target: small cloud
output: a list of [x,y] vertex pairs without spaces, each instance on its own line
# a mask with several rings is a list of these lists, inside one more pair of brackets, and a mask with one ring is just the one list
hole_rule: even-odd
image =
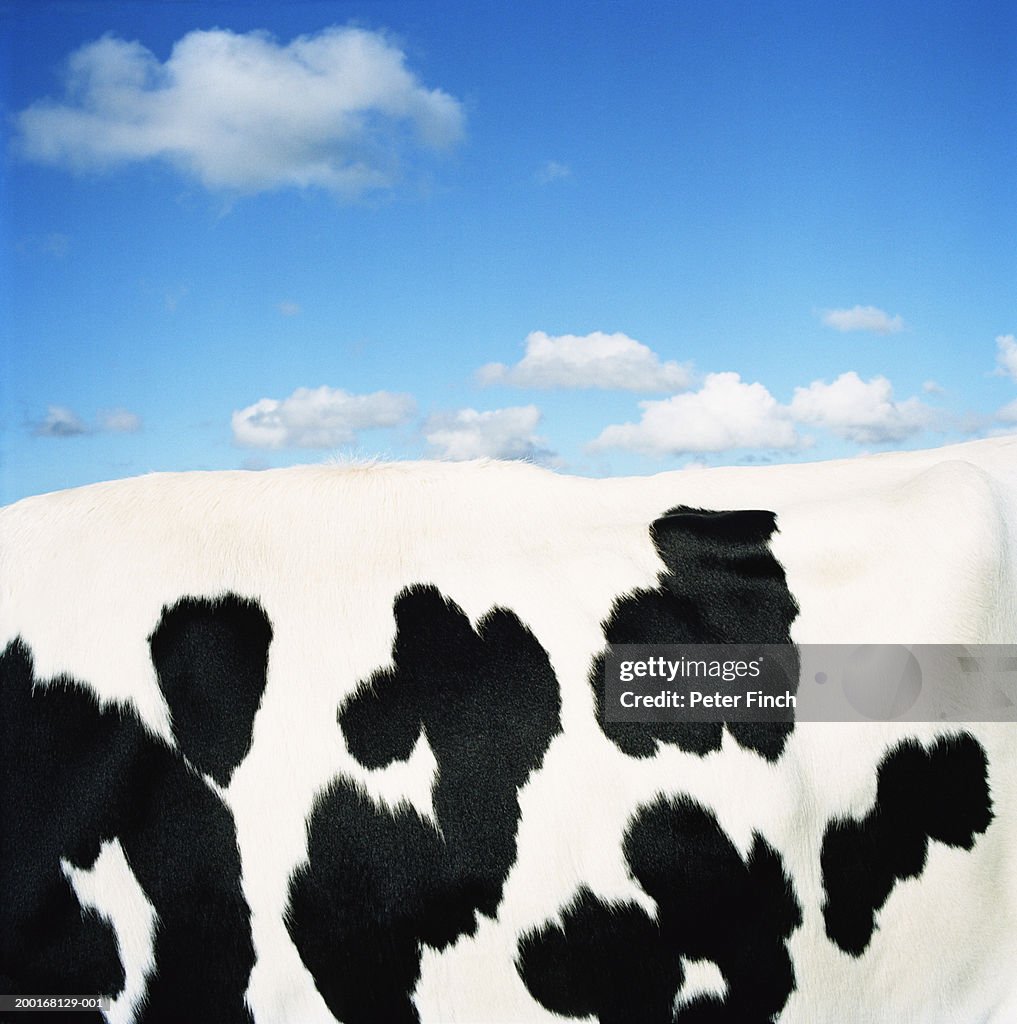
[[891,382],[881,375],[864,382],[854,370],[842,374],[830,384],[820,380],[796,389],[789,409],[795,420],[825,428],[840,437],[862,444],[878,444],[899,441],[922,431],[932,424],[935,412],[915,397],[901,402],[894,401]]
[[995,418],[1004,423],[1010,423],[1017,424],[1017,398],[997,411]]
[[991,434],[991,423],[994,417],[978,412],[974,412],[969,410],[953,415],[950,420],[950,427],[961,435],[971,437],[985,435],[988,430]]
[[136,414],[124,408],[116,408],[102,411],[98,415],[99,428],[105,432],[118,433],[134,433],[139,431],[142,425],[140,417]]
[[404,423],[414,414],[416,406],[412,396],[381,391],[369,394],[357,395],[324,386],[315,389],[298,388],[286,399],[265,398],[232,414],[231,423],[234,442],[237,446],[266,449],[301,448],[330,448],[355,442],[358,432],[366,429],[395,426]]
[[997,348],[997,375],[1006,375],[1017,381],[1017,337],[1012,334],[998,336],[996,340]]
[[500,459],[526,459],[534,461],[547,461],[553,454],[546,449],[544,440],[534,433],[542,415],[535,405],[483,411],[467,408],[454,413],[433,415],[424,423],[423,432],[427,442],[438,456],[454,460],[464,460],[488,457]]
[[906,325],[899,315],[891,316],[877,307],[857,305],[849,309],[836,309],[824,311],[822,315],[823,323],[841,332],[866,331],[884,335],[903,331]]
[[56,232],[51,232],[44,236],[41,242],[40,248],[43,253],[58,259],[61,259],[67,256],[70,250],[70,240],[68,236],[64,234]]
[[141,429],[141,420],[138,415],[124,408],[117,408],[99,411],[95,425],[88,424],[71,409],[65,406],[49,405],[46,417],[30,425],[32,434],[39,437],[66,438],[99,433],[134,433]]
[[64,259],[70,251],[71,243],[69,236],[58,232],[51,232],[44,235],[32,235],[24,237],[17,242],[16,247],[19,252],[49,257],[55,259]]
[[539,330],[528,335],[525,341],[526,353],[519,363],[511,367],[498,363],[487,364],[478,371],[477,378],[483,384],[507,384],[519,387],[546,388],[595,388],[652,392],[683,390],[690,382],[690,369],[673,361],[664,362],[647,346],[621,333],[595,332],[585,336],[550,336]]
[[120,39],[109,34],[74,51],[67,62],[64,98],[35,101],[17,116],[20,151],[28,159],[57,166],[102,171],[124,165],[155,161],[166,163],[209,188],[250,194],[280,188],[318,188],[349,197],[392,186],[399,178],[407,156],[421,149],[443,151],[463,136],[464,112],[461,103],[443,90],[426,88],[407,67],[406,54],[384,34],[350,27],[334,27],[281,44],[265,32],[238,33],[220,29],[191,31],[176,42],[164,63],[139,42]]
[[178,309],[180,304],[189,293],[189,287],[185,285],[181,285],[174,288],[166,290],[164,294],[164,307],[167,313],[175,313]]
[[739,448],[797,448],[803,443],[796,432],[785,407],[781,406],[761,383],[744,383],[736,372],[708,374],[701,390],[658,401],[645,401],[638,403],[643,411],[640,422],[607,426],[587,447],[591,451],[618,448],[654,455],[675,455],[724,451]]
[[535,176],[537,181],[541,184],[549,184],[556,181],[567,179],[572,177],[572,169],[567,165],[551,159],[539,168]]
[[934,380],[926,380],[922,385],[923,392],[927,394],[945,394],[945,389]]
[[50,405],[47,410],[47,414],[44,419],[32,425],[32,432],[36,437],[65,438],[85,435],[91,432],[88,426],[68,407]]
[[302,312],[302,308],[298,303],[290,301],[284,301],[277,304],[277,309],[282,316],[289,317],[294,317],[299,316]]

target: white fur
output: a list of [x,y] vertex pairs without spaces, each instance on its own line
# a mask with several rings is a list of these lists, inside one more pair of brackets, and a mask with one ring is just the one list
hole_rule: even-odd
[[146,990],[146,979],[155,967],[153,955],[157,915],[127,862],[119,841],[113,840],[102,844],[95,862],[87,869],[76,868],[66,860],[61,860],[61,867],[69,880],[82,907],[92,909],[109,919],[113,927],[126,975],[123,990],[113,1002],[107,1015],[111,1024],[130,1024]]
[[[874,940],[861,958],[847,957],[824,936],[819,849],[830,816],[866,813],[875,796],[875,767],[888,746],[905,735],[929,739],[947,726],[799,724],[779,762],[771,765],[725,737],[722,750],[701,758],[667,746],[653,759],[626,758],[596,727],[588,675],[613,599],[637,586],[653,586],[661,566],[646,530],[649,522],[672,505],[775,510],[780,531],[772,546],[802,607],[792,635],[800,643],[1017,643],[1017,438],[998,438],[939,450],[785,467],[713,469],[597,481],[564,477],[524,464],[405,464],[295,468],[263,472],[160,474],[31,498],[0,511],[0,649],[19,634],[32,649],[40,679],[68,672],[104,701],[131,705],[152,732],[172,741],[168,711],[156,683],[146,643],[164,607],[182,597],[234,593],[257,599],[273,624],[268,683],[254,726],[253,747],[222,796],[236,820],[257,961],[246,996],[259,1024],[329,1024],[333,1020],[289,938],[283,919],[291,871],[307,858],[305,822],[317,793],[339,772],[361,784],[381,807],[407,801],[429,817],[435,758],[423,737],[408,763],[368,772],[346,751],[335,709],[368,675],[391,662],[393,598],[408,584],[432,583],[476,621],[497,604],[515,611],[547,651],[562,689],[562,732],[520,794],[518,852],[498,915],[442,953],[425,947],[415,997],[423,1022],[554,1021],[529,995],[513,965],[518,936],[556,918],[583,884],[605,901],[636,901],[653,915],[656,906],[628,873],[619,846],[631,813],[660,793],[687,794],[713,810],[743,856],[758,831],[782,855],[805,919],[788,941],[799,983],[780,1019],[785,1024],[835,1020],[913,1024],[1013,1020],[1017,948],[1017,726],[968,725],[989,753],[996,820],[969,853],[930,843],[929,865],[917,881],[898,884],[878,916]],[[116,923],[130,986],[111,1019],[127,1024],[152,956],[146,900],[106,848],[91,873],[123,884],[88,884],[85,872],[67,869],[82,903],[98,907]],[[706,966],[691,971],[682,997],[718,984]]]

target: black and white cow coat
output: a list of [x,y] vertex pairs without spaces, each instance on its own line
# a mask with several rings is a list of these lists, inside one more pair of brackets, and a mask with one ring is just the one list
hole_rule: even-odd
[[786,467],[683,471],[639,479],[577,480],[521,464],[398,464],[154,475],[27,499],[0,511],[0,990],[5,993],[110,993],[109,1021],[298,1024],[433,1022],[892,1022],[902,1024],[1017,1021],[1017,726],[1005,724],[821,724],[744,728],[715,723],[681,731],[604,724],[598,697],[602,651],[609,642],[1017,643],[1017,438],[931,451]]

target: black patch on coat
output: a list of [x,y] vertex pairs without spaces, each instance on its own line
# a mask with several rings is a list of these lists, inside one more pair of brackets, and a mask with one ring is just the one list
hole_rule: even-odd
[[[0,993],[7,995],[48,994],[119,994],[125,979],[112,928],[104,918],[81,907],[71,885],[61,869],[61,857],[81,867],[93,863],[104,833],[97,821],[112,813],[105,804],[121,784],[121,765],[133,763],[138,745],[134,729],[121,727],[118,713],[101,714],[89,694],[64,678],[35,691],[31,653],[21,641],[13,641],[0,656]],[[105,1019],[100,1013],[80,1012],[74,1020],[99,1024]],[[56,1021],[67,1015],[32,1012],[30,1018]]]
[[[154,943],[155,966],[138,1019],[143,1024],[177,1024],[197,1018],[224,1024],[249,1024],[251,1018],[243,999],[254,960],[248,907],[242,893],[236,831],[229,811],[200,775],[187,766],[180,752],[150,734],[131,710],[112,705],[101,709],[90,691],[66,676],[36,686],[30,650],[17,640],[0,657],[0,866],[0,988],[4,993],[117,994],[125,981],[113,931],[106,919],[83,911],[59,864],[62,857],[81,869],[91,867],[103,842],[118,838],[132,871],[158,915]],[[186,600],[188,627],[178,632],[173,610],[165,611],[153,645],[160,682],[169,663],[176,678],[199,679],[228,689],[238,645],[230,627],[221,647],[214,640],[220,603]],[[246,750],[250,741],[250,715],[222,716],[215,730],[231,752]],[[228,621],[236,623],[237,609],[255,625],[250,634],[262,639],[268,622],[258,607],[231,597],[222,603]],[[245,681],[264,650],[259,638],[257,651],[240,654],[238,673]],[[193,660],[210,659],[215,672]],[[195,632],[205,635],[203,643],[194,643]]]
[[[660,573],[656,589],[638,589],[616,600],[602,627],[607,644],[701,644],[788,645],[787,657],[776,665],[772,657],[764,659],[762,675],[753,679],[753,688],[775,694],[798,690],[799,656],[790,639],[790,627],[799,609],[787,585],[783,568],[770,551],[769,542],[776,529],[775,513],[767,511],[711,511],[676,507],[651,524],[650,535],[666,570]],[[672,743],[687,752],[703,755],[720,749],[724,725],[740,744],[773,762],[778,759],[794,726],[792,722],[608,722],[604,711],[604,654],[595,657],[589,680],[596,697],[598,718],[605,733],[623,752],[636,757],[654,756],[660,742]]]
[[196,768],[211,775],[221,786],[226,786],[234,769],[250,749],[253,721],[265,688],[268,652],[273,633],[265,613],[255,602],[228,595],[213,602],[203,599],[185,598],[163,613],[159,626],[150,638],[150,647],[160,686],[171,711],[174,734],[178,746]]
[[[712,814],[690,798],[661,798],[637,813],[622,843],[632,876],[658,905],[656,921],[635,904],[607,905],[584,887],[559,924],[549,924],[519,940],[517,968],[530,993],[547,1009],[567,1017],[595,1016],[603,1024],[678,1022],[682,1024],[763,1024],[781,1011],[796,983],[785,940],[801,922],[800,909],[779,855],[757,834],[747,862],[743,860]],[[724,997],[698,996],[675,1013],[674,1000],[685,978],[679,957],[714,960],[728,983]]]
[[983,747],[970,733],[941,737],[928,750],[913,739],[901,743],[883,758],[878,769],[877,797],[873,808],[863,819],[841,818],[830,821],[822,843],[821,862],[826,899],[823,908],[827,936],[844,951],[859,957],[868,946],[875,928],[875,913],[882,908],[898,880],[918,877],[925,868],[929,839],[971,851],[977,834],[985,833],[993,817],[988,782],[988,761]]
[[377,671],[342,708],[338,718],[350,752],[366,767],[379,768],[408,757],[422,732],[438,761],[432,796],[437,827],[406,804],[390,809],[379,806],[346,779],[336,779],[318,799],[308,822],[308,862],[291,877],[289,931],[331,1012],[348,1024],[416,1022],[418,1017],[411,997],[419,976],[421,943],[443,950],[463,934],[475,934],[478,912],[494,917],[514,858],[519,817],[518,790],[541,764],[551,739],[560,732],[560,696],[557,680],[541,645],[512,612],[497,607],[482,618],[475,631],[463,611],[432,586],[416,585],[401,592],[394,604],[396,627],[392,668]]

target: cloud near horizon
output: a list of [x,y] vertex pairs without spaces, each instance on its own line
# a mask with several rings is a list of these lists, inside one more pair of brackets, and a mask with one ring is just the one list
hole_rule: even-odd
[[997,374],[1008,376],[1017,382],[1017,336],[1009,334],[997,336],[996,340],[997,350]]
[[45,418],[30,424],[30,431],[33,436],[62,439],[90,435],[98,433],[136,433],[141,429],[142,423],[140,416],[124,408],[101,410],[94,425],[88,423],[69,407],[58,405],[48,405]]
[[744,383],[737,372],[708,374],[700,391],[673,396],[664,400],[639,402],[642,416],[640,422],[607,426],[587,447],[590,452],[618,448],[653,455],[703,453],[750,447],[787,449],[799,447],[803,442],[796,432],[787,412],[761,383]]
[[359,431],[372,428],[397,426],[408,421],[416,412],[416,404],[412,396],[382,391],[360,396],[324,386],[313,389],[299,387],[286,399],[265,398],[232,414],[231,423],[234,443],[241,447],[268,449],[301,448],[329,448],[355,443]]
[[107,35],[76,50],[67,61],[64,100],[39,100],[17,115],[20,152],[31,161],[98,171],[149,160],[164,161],[210,188],[252,193],[285,187],[318,187],[349,198],[397,183],[407,155],[415,149],[444,150],[463,137],[464,111],[458,100],[439,89],[426,89],[406,66],[405,54],[383,34],[355,28],[333,27],[282,45],[265,32],[238,34],[227,30],[191,31],[176,42],[164,63],[142,44]]
[[844,439],[861,444],[879,444],[902,440],[935,424],[935,412],[916,398],[895,402],[891,383],[880,375],[864,382],[855,371],[848,371],[829,384],[821,380],[796,389],[791,403],[782,406],[762,383],[745,383],[736,372],[708,374],[700,391],[673,396],[665,400],[641,402],[642,416],[639,422],[607,426],[586,448],[591,451],[622,449],[652,455],[673,455],[727,451],[742,448],[787,450],[808,446],[812,440],[799,434],[795,425],[819,426]]
[[137,433],[141,428],[141,418],[136,414],[124,408],[116,408],[99,411],[98,421],[100,429],[106,432],[119,433]]
[[72,410],[66,406],[49,405],[47,409],[47,415],[41,420],[32,425],[32,434],[39,437],[62,438],[80,436],[90,433],[92,429]]
[[522,459],[547,462],[554,454],[546,448],[546,442],[535,433],[542,415],[535,405],[484,411],[468,408],[452,413],[441,413],[431,416],[424,425],[423,434],[436,456],[453,460],[466,460],[479,458]]
[[477,371],[477,380],[483,384],[505,384],[517,387],[585,389],[589,388],[654,392],[682,390],[689,386],[691,376],[689,368],[673,361],[663,362],[652,349],[620,332],[609,334],[597,331],[584,336],[569,335],[551,336],[542,331],[533,331],[525,338],[525,355],[514,367],[499,363],[486,364]]
[[915,397],[896,403],[890,381],[881,375],[864,382],[855,371],[847,371],[828,384],[824,381],[814,381],[807,387],[796,387],[790,407],[790,414],[799,422],[824,428],[842,438],[861,444],[880,444],[904,440],[933,424],[934,411]]
[[842,332],[866,331],[883,335],[899,332],[905,330],[905,323],[899,315],[891,316],[878,307],[857,305],[849,309],[834,309],[822,311],[822,323]]

